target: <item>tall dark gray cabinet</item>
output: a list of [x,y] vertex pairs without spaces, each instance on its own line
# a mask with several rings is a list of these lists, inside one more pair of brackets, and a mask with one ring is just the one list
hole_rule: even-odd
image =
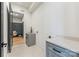
[[26,34],[26,45],[28,46],[32,46],[36,44],[36,34],[30,33],[28,34]]

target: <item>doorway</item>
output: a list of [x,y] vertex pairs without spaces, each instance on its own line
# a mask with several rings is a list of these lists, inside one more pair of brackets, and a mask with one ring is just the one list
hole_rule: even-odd
[[[23,34],[23,31],[24,29],[23,29],[24,28],[23,26],[25,25],[23,25],[24,23],[22,21],[20,23],[19,20],[22,20],[23,14],[20,14],[21,13],[15,12],[12,10],[12,6],[11,3],[9,3],[9,10],[8,10],[8,51],[9,51],[9,53],[11,53],[11,51],[13,49],[14,46],[19,45],[24,43],[24,40],[23,40],[24,34]],[[17,16],[17,15],[20,15],[20,16]],[[18,14],[16,15],[16,14]],[[22,15],[22,16],[21,16]]]
[[22,21],[23,19],[24,14],[16,11],[13,11],[13,27],[12,25],[13,29],[12,27],[13,37],[13,47],[21,44],[24,44],[24,32],[23,34],[24,30],[23,27],[24,29],[24,22]]

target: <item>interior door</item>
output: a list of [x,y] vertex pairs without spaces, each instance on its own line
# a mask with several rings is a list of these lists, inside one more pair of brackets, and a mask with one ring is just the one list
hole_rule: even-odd
[[2,50],[1,44],[3,40],[2,31],[3,33],[2,28],[2,22],[1,11],[1,1],[0,4],[0,58],[2,56],[3,48]]
[[7,56],[7,34],[6,29],[7,31],[7,24],[6,26],[7,22],[7,14],[6,5],[2,2],[0,2],[0,57]]

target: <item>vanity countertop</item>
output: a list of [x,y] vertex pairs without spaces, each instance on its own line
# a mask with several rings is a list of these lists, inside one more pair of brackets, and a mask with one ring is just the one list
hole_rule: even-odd
[[55,44],[68,49],[73,51],[79,53],[79,40],[75,40],[74,38],[74,40],[62,38],[56,37],[58,38],[54,38],[46,40],[47,41],[51,43]]

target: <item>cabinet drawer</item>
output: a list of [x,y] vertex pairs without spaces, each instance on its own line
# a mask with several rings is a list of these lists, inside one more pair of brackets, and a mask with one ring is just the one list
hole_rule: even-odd
[[61,56],[55,53],[49,49],[48,49],[47,53],[47,57],[61,57]]
[[49,49],[50,47],[50,50],[55,50],[55,51],[60,53],[65,51],[65,49],[54,44],[47,42],[46,45]]
[[52,50],[50,51],[53,52],[63,57],[79,57],[79,54],[70,50],[67,49],[54,44],[47,42],[46,43],[46,49]]

